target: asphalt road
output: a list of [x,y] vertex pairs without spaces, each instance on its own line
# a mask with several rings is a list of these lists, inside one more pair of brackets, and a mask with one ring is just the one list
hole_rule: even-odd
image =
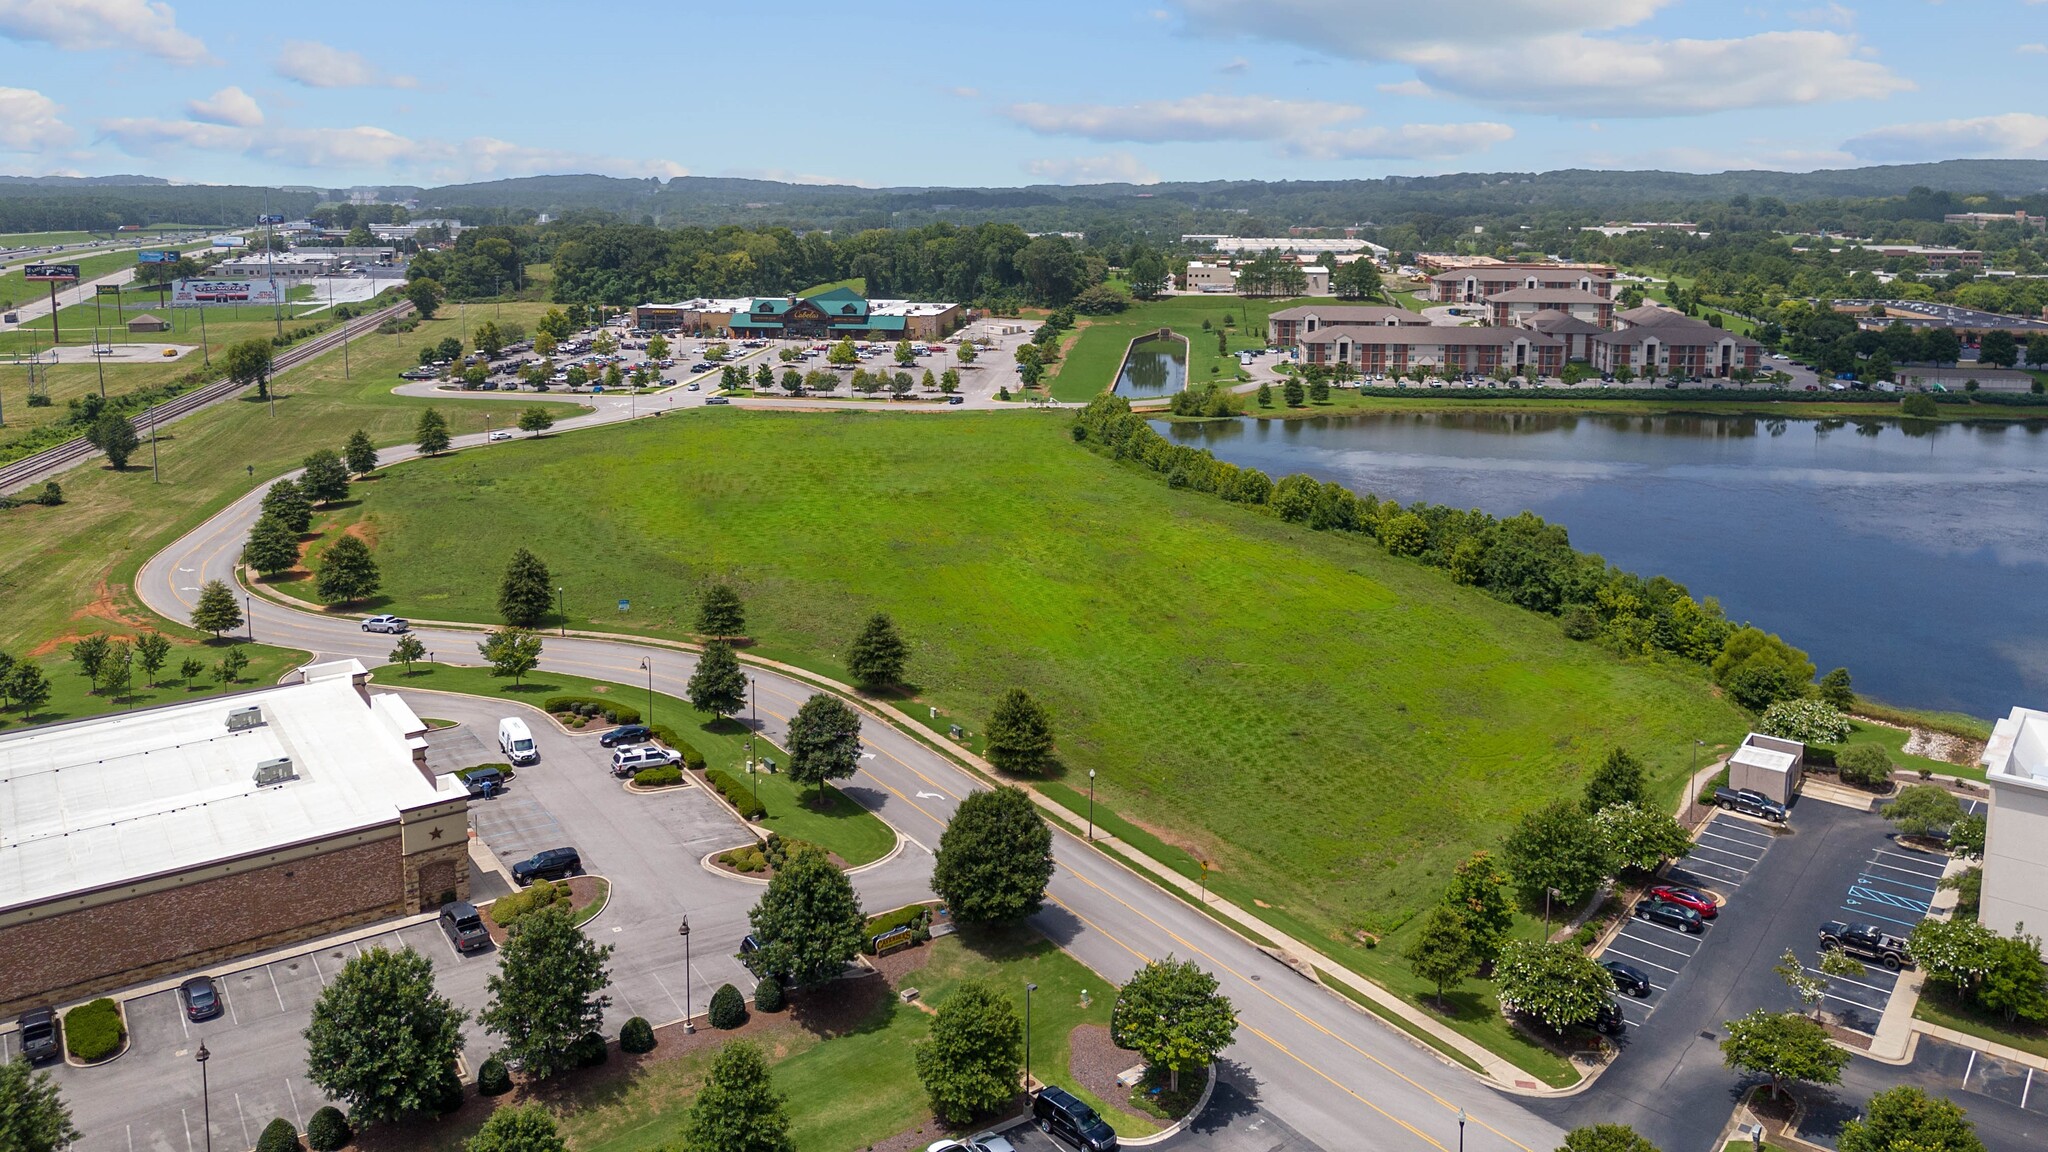
[[[1226,1056],[1257,1079],[1261,1102],[1307,1139],[1325,1147],[1434,1148],[1447,1152],[1458,1144],[1457,1111],[1467,1110],[1466,1146],[1474,1152],[1537,1152],[1557,1146],[1562,1132],[1520,1098],[1495,1091],[1303,978],[1191,907],[1064,832],[1055,832],[1058,870],[1036,926],[1103,975],[1120,983],[1146,961],[1171,954],[1212,969],[1239,1012],[1240,1038]],[[846,789],[923,852],[934,846],[956,803],[982,783],[915,739],[871,717],[864,723],[862,770]],[[185,620],[205,580],[234,580],[233,564],[262,499],[260,485],[146,564],[137,579],[138,594],[154,611]],[[623,909],[618,918],[619,965],[646,948],[644,963],[658,965],[678,912],[729,934],[754,898],[693,865],[659,869],[661,892],[630,927]],[[646,682],[640,661],[650,659],[656,689],[680,697],[695,663],[690,654],[618,640],[548,638],[542,667],[634,685]],[[392,639],[360,631],[356,622],[254,600],[253,631],[257,641],[309,650],[322,659],[348,656],[382,664]],[[764,669],[754,669],[762,727],[776,740],[812,688]],[[441,659],[473,658],[478,632],[422,628],[419,639]],[[623,419],[626,404],[604,397],[599,411],[557,424],[557,430]],[[409,447],[385,449],[387,464],[409,457]],[[457,442],[463,451],[484,447],[474,435]],[[621,835],[619,849],[631,853],[639,842]]]

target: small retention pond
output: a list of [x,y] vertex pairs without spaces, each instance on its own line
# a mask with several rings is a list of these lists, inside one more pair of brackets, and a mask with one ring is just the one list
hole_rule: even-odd
[[1186,341],[1177,335],[1154,336],[1137,339],[1131,346],[1115,386],[1115,393],[1131,398],[1144,398],[1171,395],[1182,391],[1186,388],[1188,349]]

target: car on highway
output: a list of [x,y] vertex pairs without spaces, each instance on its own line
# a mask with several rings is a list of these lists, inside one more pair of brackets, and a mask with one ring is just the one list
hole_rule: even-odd
[[1646,997],[1653,989],[1649,976],[1639,968],[1617,959],[1604,959],[1599,962],[1601,967],[1608,971],[1618,990],[1636,998]]
[[1719,906],[1711,897],[1696,889],[1673,885],[1658,885],[1650,888],[1649,894],[1652,898],[1690,908],[1706,919],[1711,920],[1717,918]]
[[1694,935],[1704,932],[1705,922],[1698,912],[1685,906],[1654,899],[1644,899],[1633,908],[1635,917],[1662,926]]
[[371,617],[364,620],[361,625],[361,631],[396,634],[400,634],[410,631],[410,624],[408,620],[398,616],[385,614]]
[[179,986],[179,997],[190,1021],[201,1022],[215,1018],[224,1013],[224,1003],[216,983],[211,977],[202,975],[190,978]]
[[652,739],[653,733],[649,726],[642,724],[625,724],[613,728],[600,735],[599,742],[601,747],[610,748],[622,745],[646,743]]
[[728,405],[730,402],[729,398],[721,396],[712,396],[706,398],[704,402],[707,405]]
[[55,1059],[60,1055],[58,1016],[52,1008],[37,1008],[22,1013],[18,1020],[19,1040],[23,1057],[32,1065]]
[[490,947],[491,939],[477,907],[465,901],[454,901],[443,905],[439,914],[440,926],[458,952],[466,953]]
[[512,866],[512,876],[515,882],[526,887],[539,879],[561,880],[582,870],[580,855],[574,847],[559,847],[544,850]]

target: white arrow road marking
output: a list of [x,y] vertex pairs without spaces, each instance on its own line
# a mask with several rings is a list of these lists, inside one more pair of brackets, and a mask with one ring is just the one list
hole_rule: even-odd
[[876,758],[876,754],[872,752],[863,752],[860,757],[863,760]]
[[947,798],[944,794],[932,792],[920,791],[916,793],[916,797],[920,799],[943,799]]
[[182,572],[190,572],[195,570],[190,567],[180,567],[175,570]]
[[184,591],[196,591],[200,590],[197,586],[180,586],[179,590]]

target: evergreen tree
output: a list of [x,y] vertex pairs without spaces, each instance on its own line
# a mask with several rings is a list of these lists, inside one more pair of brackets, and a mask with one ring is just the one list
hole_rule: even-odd
[[207,581],[192,612],[191,622],[194,628],[213,633],[216,639],[223,633],[240,627],[243,622],[242,612],[234,594],[224,582],[216,579]]
[[243,562],[266,577],[287,571],[296,566],[299,560],[298,534],[282,521],[274,516],[265,513],[251,528],[243,553]]
[[855,638],[849,651],[847,667],[856,682],[864,686],[879,687],[896,684],[901,681],[908,654],[908,647],[896,630],[890,617],[884,613],[877,613],[869,617],[860,634]]
[[746,702],[747,680],[732,648],[722,641],[714,640],[706,644],[686,687],[686,695],[693,708],[720,718],[732,716],[743,710]]
[[415,431],[415,442],[420,452],[427,456],[435,456],[449,449],[451,441],[446,420],[436,408],[428,408],[421,412]]
[[550,572],[546,564],[525,547],[519,547],[513,554],[502,577],[498,601],[499,612],[507,623],[520,628],[532,628],[544,622],[555,605],[555,597]]
[[1050,762],[1054,746],[1053,730],[1049,713],[1020,688],[1011,688],[1000,697],[992,714],[985,733],[985,756],[992,765],[1005,773],[1024,774],[1041,772]]
[[371,596],[380,585],[381,578],[369,548],[359,537],[344,533],[322,553],[317,577],[317,591],[323,600],[339,603],[349,603]]
[[1849,671],[1843,667],[1837,667],[1823,676],[1819,684],[1819,697],[1838,711],[1847,714],[1855,708],[1856,700]]
[[379,463],[377,451],[366,431],[358,429],[351,435],[346,444],[344,452],[345,461],[348,471],[359,476],[365,476],[375,471]]
[[307,456],[303,463],[304,470],[299,482],[300,487],[307,498],[317,504],[325,505],[346,498],[349,490],[349,475],[347,467],[339,455],[330,450],[322,449]]
[[1617,747],[1611,750],[1585,785],[1585,809],[1594,813],[1616,804],[1629,803],[1647,807],[1649,801],[1646,775],[1640,762],[1625,749]]
[[261,506],[263,516],[276,518],[294,533],[305,533],[311,525],[312,512],[311,504],[297,483],[288,478],[275,482],[267,491]]
[[767,1060],[759,1047],[748,1041],[726,1042],[714,1059],[707,1079],[690,1107],[684,1125],[684,1143],[690,1152],[794,1152],[795,1146],[788,1133],[789,1120],[784,1110],[785,1097],[773,1087]]
[[716,583],[706,589],[700,601],[697,618],[697,632],[703,635],[724,639],[745,634],[745,610],[737,592],[728,584]]

